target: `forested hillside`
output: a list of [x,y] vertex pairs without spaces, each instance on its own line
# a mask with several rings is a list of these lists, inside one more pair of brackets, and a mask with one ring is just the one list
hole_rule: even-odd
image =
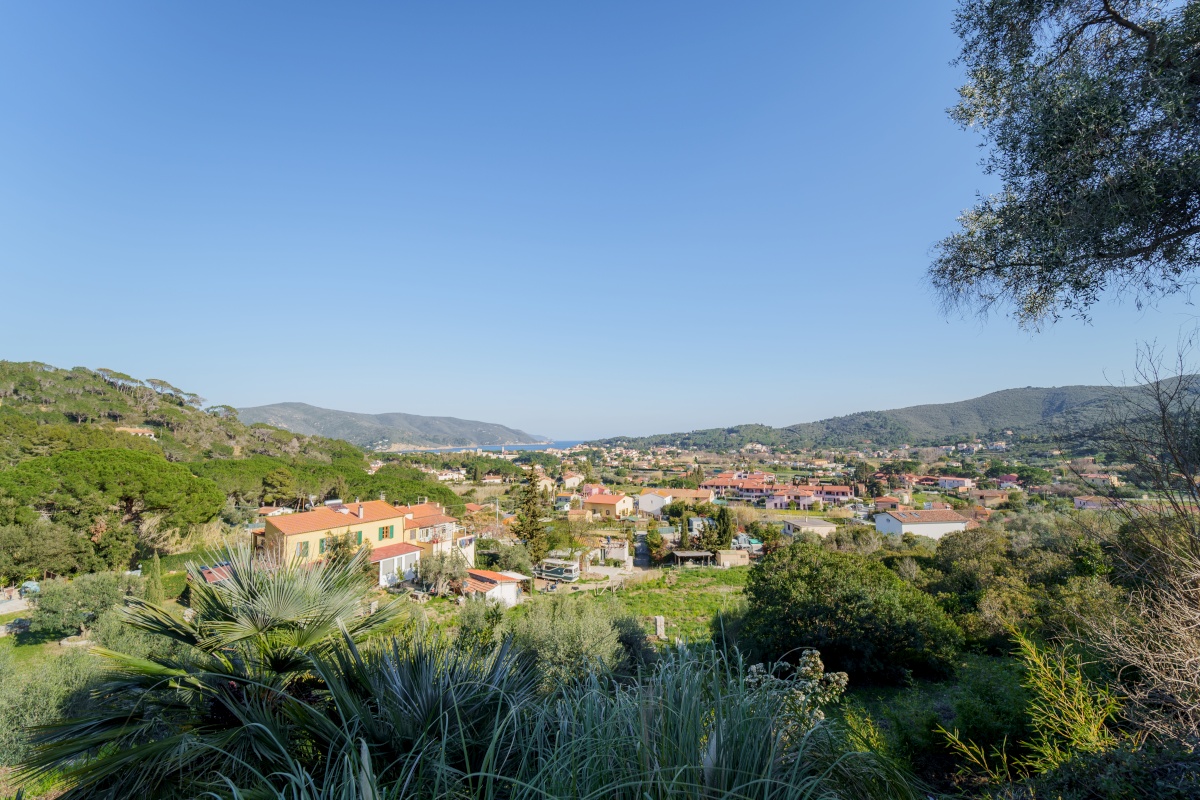
[[238,409],[240,418],[249,422],[261,422],[298,433],[331,437],[344,440],[365,448],[380,450],[399,449],[405,446],[433,447],[487,446],[542,443],[550,440],[499,424],[448,417],[437,417],[400,413],[366,414],[321,408],[302,403],[288,402],[255,407]]
[[298,507],[314,499],[387,496],[393,502],[412,502],[423,496],[458,510],[462,502],[453,492],[414,469],[390,465],[369,476],[365,453],[349,443],[239,422],[235,408],[204,405],[204,399],[159,379],[140,380],[113,370],[61,369],[38,363],[0,362],[0,584],[52,574],[68,575],[100,569],[122,569],[153,552],[169,552],[215,542],[240,532],[263,502]]
[[1124,399],[1133,388],[1102,386],[1069,386],[1065,387],[1008,389],[960,402],[923,405],[885,411],[869,411],[779,428],[755,424],[642,437],[621,437],[605,440],[604,444],[627,444],[632,447],[677,446],[716,450],[734,449],[750,443],[787,447],[860,446],[868,443],[879,446],[938,444],[977,437],[1012,438],[1003,432],[1010,429],[1015,436],[1044,441],[1066,436],[1086,436],[1104,421],[1111,405]]

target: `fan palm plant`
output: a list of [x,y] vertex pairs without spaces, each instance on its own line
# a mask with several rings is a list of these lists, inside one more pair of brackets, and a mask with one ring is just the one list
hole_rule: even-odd
[[341,732],[312,704],[320,687],[311,659],[364,639],[396,619],[401,608],[390,602],[369,615],[364,601],[369,587],[362,570],[363,553],[346,562],[269,564],[256,560],[248,547],[225,548],[227,579],[209,585],[196,564],[188,564],[193,618],[183,621],[159,606],[135,600],[125,611],[127,624],[178,643],[173,657],[137,658],[98,647],[95,652],[106,660],[111,674],[95,693],[97,711],[87,718],[67,720],[37,731],[38,746],[28,767],[34,772],[61,769],[70,797],[192,796],[218,773],[235,775],[287,764],[321,739],[336,739]]

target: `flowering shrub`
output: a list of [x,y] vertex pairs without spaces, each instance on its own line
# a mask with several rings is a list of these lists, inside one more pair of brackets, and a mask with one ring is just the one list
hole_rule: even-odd
[[806,733],[826,718],[822,707],[839,701],[847,688],[849,676],[844,672],[826,673],[818,651],[809,649],[802,652],[798,663],[793,670],[787,661],[776,662],[769,668],[760,663],[747,668],[746,685],[773,707],[780,709],[788,724],[796,726],[800,734]]

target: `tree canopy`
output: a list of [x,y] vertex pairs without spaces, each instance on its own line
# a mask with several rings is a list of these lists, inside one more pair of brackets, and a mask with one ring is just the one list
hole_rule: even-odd
[[214,518],[224,504],[224,497],[213,482],[193,475],[186,467],[168,462],[159,455],[123,449],[99,449],[67,452],[27,461],[0,473],[0,492],[21,504],[47,512],[55,519],[71,525],[90,526],[96,517],[116,512],[127,521],[152,512],[163,514],[166,525],[181,526],[206,522]]
[[1144,0],[962,0],[954,27],[964,43],[960,59],[969,72],[951,116],[961,125],[981,131],[991,148],[984,167],[1001,178],[1003,188],[960,216],[961,228],[939,244],[929,274],[948,307],[971,307],[981,311],[1010,304],[1022,325],[1034,327],[1065,312],[1083,316],[1109,287],[1130,292],[1137,302],[1185,289],[1200,260],[1200,69],[1193,53],[1200,42],[1200,2],[1166,4]]
[[882,564],[851,553],[830,552],[819,545],[797,543],[766,555],[752,568],[747,586],[748,610],[742,631],[758,654],[769,659],[784,659],[806,648],[819,649],[828,664],[851,674],[851,678],[887,682],[902,680],[910,674],[936,675],[949,673],[962,640],[961,632],[930,596],[911,586]]

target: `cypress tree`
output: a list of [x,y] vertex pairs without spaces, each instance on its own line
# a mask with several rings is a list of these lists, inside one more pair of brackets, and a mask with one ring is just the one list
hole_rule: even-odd
[[516,520],[512,528],[514,535],[523,542],[535,567],[541,560],[545,558],[549,548],[548,537],[541,516],[543,511],[540,493],[537,484],[537,473],[531,469],[529,473],[528,483],[524,487],[521,497]]
[[159,555],[155,552],[146,576],[145,598],[147,602],[156,605],[162,605],[165,600],[165,592],[162,580],[162,570]]

